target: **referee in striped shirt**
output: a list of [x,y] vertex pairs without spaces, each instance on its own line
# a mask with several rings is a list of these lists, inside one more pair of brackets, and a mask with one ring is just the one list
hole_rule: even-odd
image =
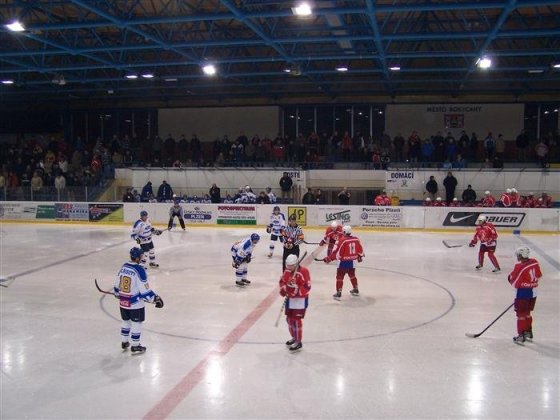
[[284,239],[283,264],[283,272],[286,268],[285,262],[288,255],[294,254],[299,258],[300,253],[300,249],[299,245],[304,241],[304,235],[302,229],[297,225],[296,214],[291,214],[288,219],[288,226],[284,227],[282,231],[282,235]]

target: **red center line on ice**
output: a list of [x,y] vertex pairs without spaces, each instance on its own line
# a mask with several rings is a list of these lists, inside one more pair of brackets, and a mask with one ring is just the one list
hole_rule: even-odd
[[223,339],[211,350],[207,354],[194,368],[181,379],[179,383],[164,396],[143,418],[144,420],[163,419],[170,415],[173,411],[205,377],[208,366],[211,359],[224,356],[229,352],[234,345],[238,343],[241,338],[271,306],[275,302],[279,295],[278,290],[275,289],[254,309]]

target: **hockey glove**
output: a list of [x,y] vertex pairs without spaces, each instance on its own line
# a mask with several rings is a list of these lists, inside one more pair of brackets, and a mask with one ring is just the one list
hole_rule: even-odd
[[324,240],[321,240],[319,244],[319,246],[323,246],[327,244],[326,243]]
[[244,261],[247,263],[250,263],[251,261],[251,255],[248,255],[246,256]]
[[161,297],[157,295],[156,295],[154,299],[155,307],[158,308],[162,308],[164,305],[164,303]]
[[330,263],[330,261],[329,257],[325,257],[323,260],[323,262],[328,263],[326,264]]
[[158,236],[162,234],[162,231],[157,229],[154,231],[154,234]]
[[141,243],[141,239],[139,238],[134,239],[136,240],[137,244],[140,244]]
[[269,233],[271,233],[272,230],[270,226],[267,226],[266,232]]
[[280,295],[283,297],[285,297],[287,294],[285,287],[281,287],[283,288],[280,288]]
[[472,241],[469,243],[469,247],[474,247],[476,246],[476,242]]
[[363,257],[362,256],[358,256],[357,260],[360,264],[363,260]]

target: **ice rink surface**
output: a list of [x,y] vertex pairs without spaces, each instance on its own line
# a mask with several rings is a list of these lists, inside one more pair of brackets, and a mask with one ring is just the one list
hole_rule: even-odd
[[[219,418],[408,419],[425,418],[559,419],[560,315],[559,300],[560,236],[500,234],[497,255],[503,273],[493,274],[488,259],[482,272],[475,271],[478,247],[444,248],[442,240],[458,244],[468,244],[471,233],[380,232],[355,230],[364,245],[366,257],[357,270],[361,296],[351,296],[348,278],[340,301],[334,301],[336,265],[314,262],[309,266],[312,279],[311,301],[304,323],[302,351],[291,355],[283,342],[290,338],[283,318],[278,329],[273,326],[282,304],[276,285],[281,273],[281,249],[277,248],[272,259],[267,258],[269,240],[263,229],[187,227],[187,232],[169,231],[154,239],[160,269],[149,269],[150,284],[166,303],[162,310],[148,304],[141,342],[148,352],[137,356],[120,350],[120,320],[117,299],[99,293],[93,284],[96,277],[104,290],[112,288],[114,277],[134,243],[128,227],[74,225],[2,224],[0,232],[1,282],[0,293],[1,340],[1,419],[58,419]],[[479,333],[513,302],[514,290],[506,280],[515,262],[513,252],[519,245],[528,245],[544,270],[534,316],[534,342],[518,346],[511,341],[516,332],[515,312],[509,311],[480,338],[466,338],[465,333]],[[249,268],[250,287],[236,288],[230,253],[231,243],[255,231],[262,235]],[[308,242],[319,242],[322,230],[303,228]]]

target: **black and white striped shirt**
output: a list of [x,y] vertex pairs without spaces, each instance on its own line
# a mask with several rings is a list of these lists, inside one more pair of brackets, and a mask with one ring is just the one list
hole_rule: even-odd
[[290,225],[284,227],[282,234],[284,238],[285,243],[287,239],[291,239],[292,240],[294,245],[298,245],[302,243],[304,239],[304,235],[302,230],[298,225],[292,226],[288,226]]

